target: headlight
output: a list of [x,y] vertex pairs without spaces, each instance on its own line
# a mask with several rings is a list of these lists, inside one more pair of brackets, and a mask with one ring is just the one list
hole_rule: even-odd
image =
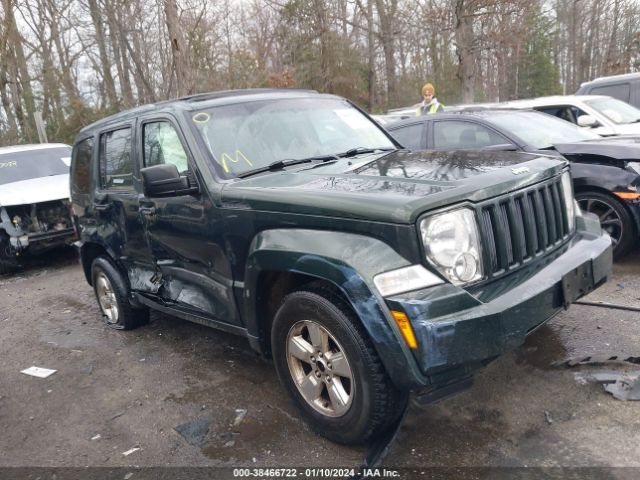
[[562,184],[563,192],[563,196],[565,207],[567,214],[569,232],[573,231],[575,227],[575,220],[576,212],[575,208],[573,191],[572,186],[572,181],[569,172],[565,172],[562,176],[561,180]]
[[480,280],[483,276],[480,252],[480,241],[474,211],[465,208],[454,211],[435,215],[421,221],[420,228],[427,259],[444,275],[454,284],[462,284]]

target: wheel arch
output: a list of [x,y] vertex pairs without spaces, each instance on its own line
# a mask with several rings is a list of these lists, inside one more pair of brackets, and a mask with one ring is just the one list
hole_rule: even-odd
[[371,340],[385,368],[398,387],[409,388],[414,382],[414,377],[422,377],[413,358],[392,321],[384,300],[373,286],[373,276],[377,273],[408,265],[407,261],[381,241],[360,235],[336,232],[324,232],[297,229],[293,230],[273,230],[261,232],[252,242],[246,269],[242,309],[248,333],[254,340],[253,345],[264,354],[270,355],[270,333],[272,319],[286,294],[307,284],[320,282],[340,295],[352,309]]
[[80,249],[80,260],[85,277],[89,285],[93,286],[91,269],[93,261],[100,256],[107,256],[119,269],[120,267],[112,251],[100,243],[94,242],[84,242]]

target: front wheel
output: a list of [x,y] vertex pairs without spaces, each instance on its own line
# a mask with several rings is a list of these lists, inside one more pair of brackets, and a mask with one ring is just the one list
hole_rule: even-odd
[[280,379],[307,422],[316,432],[336,442],[347,444],[362,443],[389,427],[402,413],[406,405],[407,395],[396,388],[390,380],[366,333],[351,310],[338,295],[328,291],[299,290],[288,295],[275,316],[272,331],[272,347],[275,366]]
[[578,192],[575,196],[581,210],[590,212],[598,216],[602,227],[611,237],[613,248],[613,258],[618,259],[625,255],[634,244],[635,234],[635,226],[631,216],[626,209],[623,204],[611,195],[593,191],[587,191],[583,192]]

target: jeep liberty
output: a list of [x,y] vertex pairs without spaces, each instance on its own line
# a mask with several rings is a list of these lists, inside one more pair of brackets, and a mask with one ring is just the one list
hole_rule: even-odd
[[612,265],[611,243],[595,216],[581,213],[574,201],[568,163],[563,159],[513,152],[410,152],[358,108],[343,98],[311,91],[261,89],[209,93],[143,106],[105,118],[81,130],[74,143],[71,175],[72,205],[81,263],[108,327],[127,330],[149,321],[149,308],[246,337],[254,350],[273,360],[280,380],[305,419],[319,433],[339,443],[361,443],[394,425],[404,410],[410,391],[421,404],[430,402],[470,386],[473,372],[508,350],[522,344],[526,335],[605,281]]

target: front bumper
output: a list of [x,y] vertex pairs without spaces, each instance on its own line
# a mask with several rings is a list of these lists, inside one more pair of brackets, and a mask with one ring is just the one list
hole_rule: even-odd
[[483,288],[469,291],[447,284],[386,299],[390,309],[405,311],[411,322],[419,346],[411,351],[424,378],[416,379],[421,386],[437,387],[469,375],[472,371],[505,352],[522,344],[526,336],[571,303],[604,283],[611,270],[612,262],[611,240],[601,230],[598,222],[588,217],[580,218],[581,228],[569,243],[533,265],[519,270]]
[[35,233],[12,236],[8,238],[10,250],[16,256],[20,256],[27,252],[37,254],[57,247],[71,244],[75,237],[73,228],[66,228],[58,230],[51,230],[44,232]]

